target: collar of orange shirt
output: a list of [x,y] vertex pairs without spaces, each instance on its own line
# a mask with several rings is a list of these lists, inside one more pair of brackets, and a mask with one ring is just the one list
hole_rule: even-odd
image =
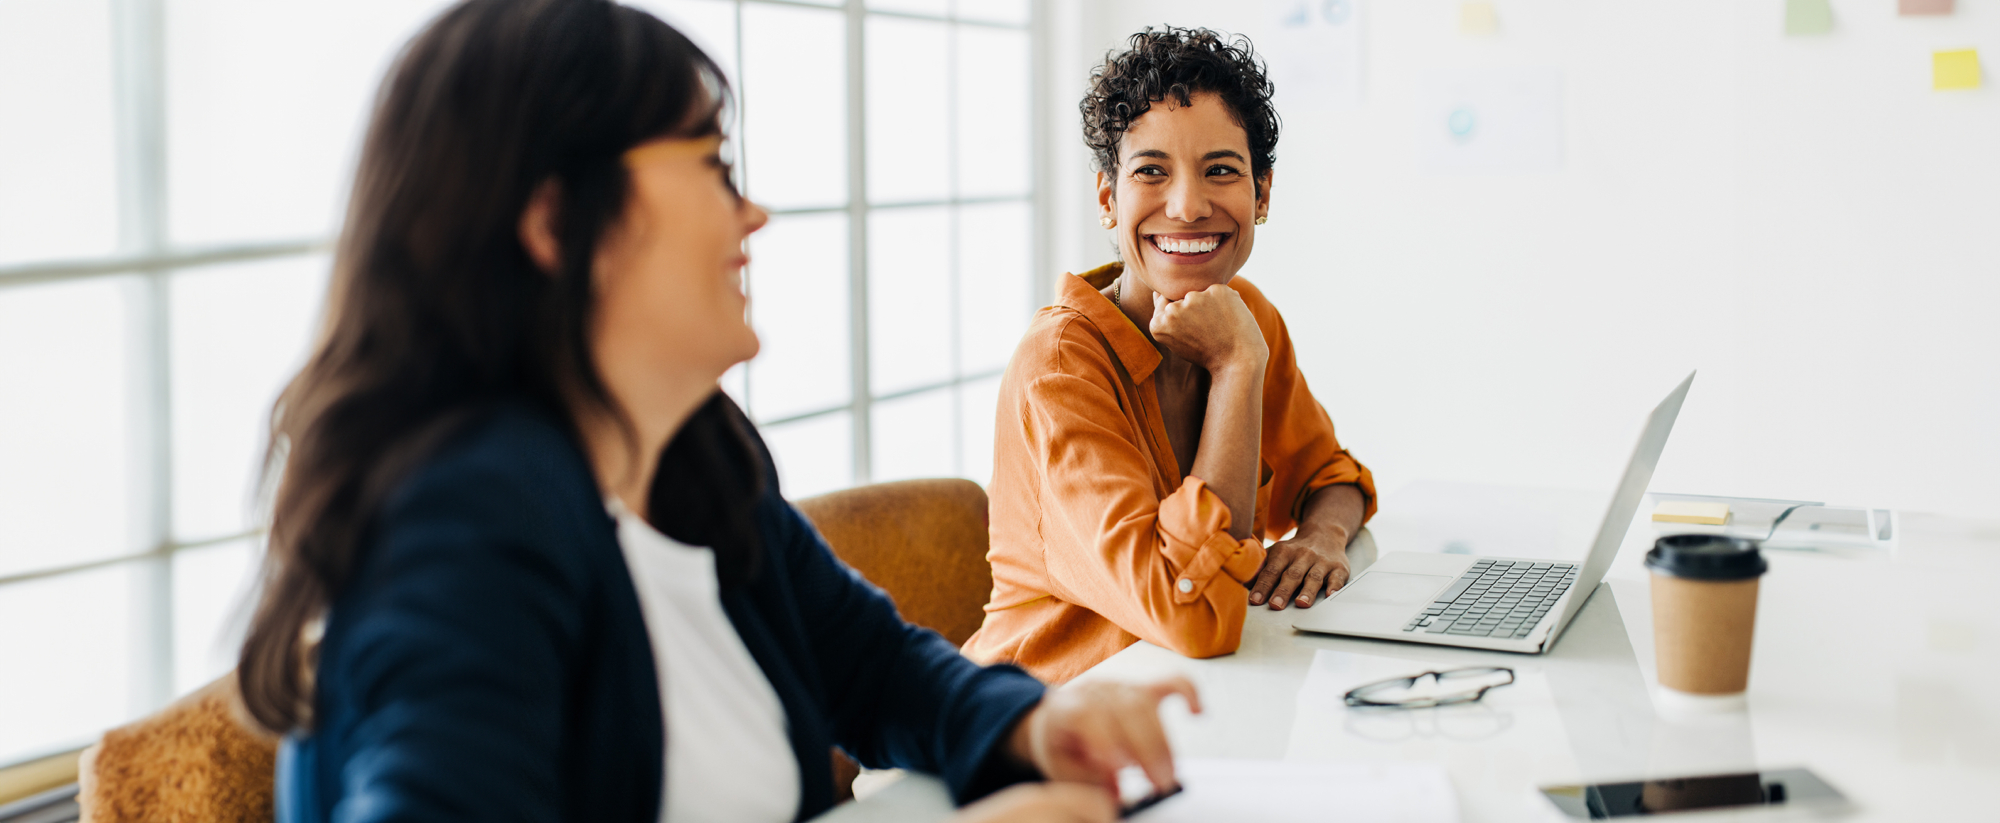
[[1077,275],[1073,274],[1063,278],[1059,285],[1056,305],[1078,311],[1104,335],[1116,357],[1136,384],[1145,382],[1164,359],[1151,340],[1118,306],[1099,291],[1107,287],[1123,273],[1123,262],[1113,262]]

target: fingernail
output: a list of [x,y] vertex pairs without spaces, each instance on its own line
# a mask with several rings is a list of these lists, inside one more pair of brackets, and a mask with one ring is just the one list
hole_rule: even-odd
[[1260,593],[1254,592],[1249,595],[1249,602],[1252,606],[1264,603],[1264,596]]

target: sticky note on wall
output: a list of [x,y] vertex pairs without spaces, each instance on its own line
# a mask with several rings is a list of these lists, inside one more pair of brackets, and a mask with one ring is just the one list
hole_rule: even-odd
[[1981,74],[1977,51],[1973,49],[1934,52],[1933,57],[1934,90],[1958,90],[1977,89],[1981,87]]
[[1900,16],[1948,15],[1954,13],[1954,0],[1898,0],[1898,12]]
[[1790,35],[1812,35],[1829,33],[1833,27],[1832,11],[1828,0],[1786,0],[1785,34]]
[[1494,35],[1498,30],[1497,10],[1492,2],[1462,2],[1460,6],[1459,27],[1462,33],[1478,35]]

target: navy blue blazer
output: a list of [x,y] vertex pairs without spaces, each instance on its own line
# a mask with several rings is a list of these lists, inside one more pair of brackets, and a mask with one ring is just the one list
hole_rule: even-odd
[[[356,570],[330,610],[319,651],[312,731],[285,740],[278,764],[278,820],[297,823],[423,820],[654,822],[662,799],[664,735],[654,659],[639,603],[602,498],[584,456],[564,426],[522,404],[512,404],[483,416],[416,468],[384,503]],[[765,556],[755,582],[723,590],[724,610],[782,701],[800,773],[799,820],[824,812],[832,803],[829,748],[836,743],[868,766],[909,768],[942,775],[962,803],[1017,777],[996,754],[1014,723],[1041,698],[1044,686],[1013,666],[978,667],[935,633],[902,622],[888,598],[836,559],[810,524],[780,496],[767,454],[761,454],[771,478],[757,512]]]

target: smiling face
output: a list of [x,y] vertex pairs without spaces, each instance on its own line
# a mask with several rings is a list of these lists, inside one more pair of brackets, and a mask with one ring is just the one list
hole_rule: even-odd
[[598,248],[595,264],[598,291],[593,345],[603,371],[702,376],[710,380],[757,353],[760,344],[745,315],[747,301],[742,289],[743,240],[767,222],[765,210],[737,195],[728,180],[728,169],[720,156],[720,137],[663,139],[643,144],[626,154],[632,185],[624,215]]
[[1116,219],[1114,231],[1128,273],[1170,301],[1232,279],[1251,255],[1255,219],[1268,211],[1269,173],[1260,188],[1253,179],[1247,135],[1215,93],[1192,94],[1190,106],[1179,106],[1170,95],[1133,122],[1120,141],[1118,169],[1098,175],[1100,212]]

